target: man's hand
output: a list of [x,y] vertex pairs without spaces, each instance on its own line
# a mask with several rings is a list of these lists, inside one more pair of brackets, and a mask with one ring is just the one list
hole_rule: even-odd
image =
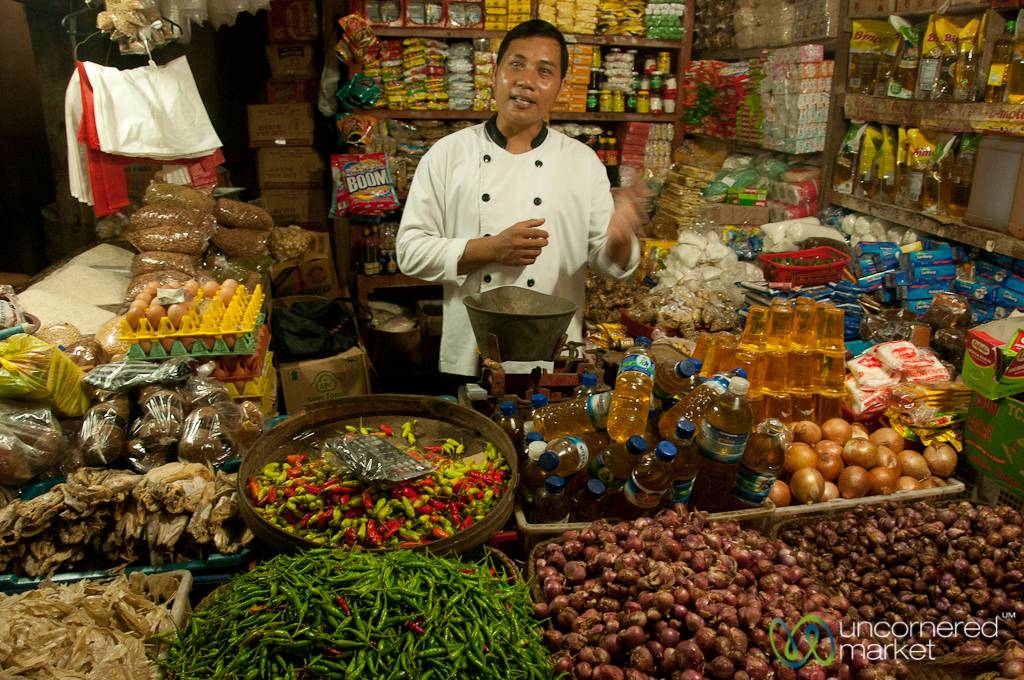
[[458,274],[467,274],[483,266],[496,263],[511,266],[526,266],[534,263],[539,256],[542,249],[548,245],[548,232],[537,228],[544,223],[544,219],[531,219],[519,222],[495,235],[471,239],[468,243],[458,266]]

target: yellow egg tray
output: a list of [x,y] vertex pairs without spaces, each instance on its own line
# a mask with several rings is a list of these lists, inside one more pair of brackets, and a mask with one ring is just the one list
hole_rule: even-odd
[[167,337],[157,340],[138,340],[131,345],[127,357],[133,360],[161,360],[185,356],[200,358],[227,356],[243,356],[252,355],[257,352],[264,319],[260,313],[255,329],[249,332],[231,333],[215,336],[190,336],[186,338]]
[[219,296],[214,296],[212,300],[206,300],[202,288],[197,292],[196,302],[182,319],[178,328],[174,327],[166,316],[160,319],[158,327],[154,329],[147,318],[142,317],[139,321],[137,330],[132,330],[126,319],[122,318],[119,339],[132,342],[161,340],[167,338],[199,338],[220,337],[226,334],[251,333],[259,323],[264,299],[262,285],[258,284],[251,293],[243,286],[239,286],[228,305],[224,305]]
[[273,361],[273,352],[268,352],[264,364],[263,374],[241,384],[241,391],[239,387],[239,381],[228,381],[224,383],[230,396],[237,400],[260,399],[261,408],[265,416],[273,415],[276,409],[277,374]]

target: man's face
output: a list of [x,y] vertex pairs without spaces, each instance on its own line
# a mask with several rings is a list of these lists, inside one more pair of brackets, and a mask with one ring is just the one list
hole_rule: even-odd
[[553,106],[558,96],[562,82],[560,67],[561,58],[559,45],[554,39],[543,37],[531,37],[512,41],[497,68],[495,80],[495,98],[499,116],[518,126],[528,127],[544,120]]

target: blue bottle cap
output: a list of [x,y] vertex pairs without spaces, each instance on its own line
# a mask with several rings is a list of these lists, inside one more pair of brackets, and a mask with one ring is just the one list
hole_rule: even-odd
[[546,472],[554,471],[559,466],[559,457],[553,452],[547,451],[542,454],[538,460],[539,467]]
[[531,404],[533,408],[540,408],[544,407],[548,405],[548,397],[542,394],[533,394],[531,400]]
[[651,342],[650,338],[644,336],[640,336],[634,339],[634,344],[649,348],[651,346]]
[[564,491],[566,483],[566,478],[557,475],[549,477],[545,480],[545,488],[550,493],[560,493]]
[[598,382],[598,378],[596,374],[590,372],[586,372],[580,375],[580,384],[588,388],[592,388],[597,386]]
[[674,462],[677,452],[675,445],[668,441],[662,441],[657,445],[656,452],[656,457],[659,461],[666,462]]
[[693,359],[686,359],[676,363],[675,371],[678,376],[682,378],[690,378],[698,373],[699,369]]
[[499,408],[501,414],[507,416],[515,416],[516,412],[516,405],[514,401],[510,400],[505,400],[500,403]]
[[641,435],[633,435],[626,441],[626,448],[632,455],[639,455],[645,452],[648,448],[646,440]]
[[595,498],[602,496],[606,491],[606,486],[600,479],[593,479],[588,480],[586,487],[588,493]]
[[696,367],[698,373],[703,367],[703,360],[695,358],[691,358],[690,361],[694,363]]
[[731,376],[736,377],[744,378],[744,379],[748,378],[748,374],[744,369],[740,368],[734,368],[730,373]]
[[690,439],[694,437],[696,429],[696,425],[690,420],[683,418],[678,421],[676,429],[676,434],[677,438],[684,440]]
[[534,441],[543,441],[543,435],[537,432],[531,432],[527,434],[525,441],[527,445]]

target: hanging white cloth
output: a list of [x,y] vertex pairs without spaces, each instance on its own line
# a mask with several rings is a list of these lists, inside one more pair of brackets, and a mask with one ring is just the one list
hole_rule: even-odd
[[79,75],[77,68],[73,73],[65,94],[65,125],[68,159],[69,182],[70,194],[78,200],[88,205],[93,205],[93,194],[88,170],[85,145],[78,140],[78,133],[83,113],[83,107]]

